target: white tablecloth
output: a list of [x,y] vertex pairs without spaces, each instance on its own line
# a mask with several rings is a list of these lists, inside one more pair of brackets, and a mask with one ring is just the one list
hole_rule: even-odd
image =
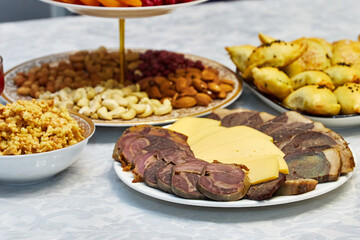
[[[316,198],[295,203],[269,207],[229,209],[194,207],[165,202],[148,197],[127,187],[115,174],[111,155],[114,144],[124,129],[116,128],[97,127],[96,132],[78,161],[66,170],[48,181],[36,185],[22,186],[0,185],[0,239],[219,239],[360,239],[360,203],[359,196],[360,180],[358,168],[347,183],[331,192]],[[179,10],[171,14],[150,18],[126,20],[126,48],[139,48],[163,49],[193,54],[209,58],[235,69],[224,48],[226,46],[246,44],[258,45],[257,33],[261,32],[280,39],[291,40],[304,36],[322,37],[330,41],[346,38],[356,40],[359,33],[360,19],[359,14],[360,2],[355,0],[290,0],[266,1],[228,1],[203,4]],[[103,46],[110,48],[118,47],[118,23],[116,19],[106,19],[82,16],[0,24],[0,54],[4,57],[5,71],[23,62],[41,56],[60,52],[84,49],[93,49]],[[246,89],[244,93],[230,108],[243,107],[276,114]],[[356,154],[360,152],[360,127],[350,129],[335,129],[349,141]]]

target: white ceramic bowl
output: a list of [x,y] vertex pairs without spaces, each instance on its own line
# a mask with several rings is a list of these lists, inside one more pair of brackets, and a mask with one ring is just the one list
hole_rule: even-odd
[[68,167],[76,161],[85,147],[89,139],[93,134],[95,130],[95,126],[91,120],[77,113],[71,113],[71,116],[77,121],[79,125],[84,131],[84,135],[85,139],[78,143],[61,149],[47,152],[23,155],[16,155],[0,156],[0,183],[5,184],[31,184],[44,181],[62,171]]

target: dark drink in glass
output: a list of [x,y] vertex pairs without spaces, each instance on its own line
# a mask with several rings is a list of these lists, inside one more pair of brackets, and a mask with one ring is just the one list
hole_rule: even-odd
[[3,60],[1,56],[0,57],[0,94],[3,92],[4,88],[4,77],[3,64]]

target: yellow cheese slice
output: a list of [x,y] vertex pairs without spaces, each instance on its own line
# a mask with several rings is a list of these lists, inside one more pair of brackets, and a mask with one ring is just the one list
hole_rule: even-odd
[[244,162],[258,161],[264,158],[269,158],[276,159],[278,162],[278,171],[285,174],[288,174],[289,172],[288,166],[286,162],[282,156],[280,155],[263,155],[265,156],[246,157],[231,158],[225,159],[225,158],[221,160],[222,163],[226,163],[230,164],[235,163],[240,164],[244,164]]
[[193,144],[190,144],[190,146],[195,155],[200,153],[207,152],[213,148],[216,148],[221,145],[222,146],[226,144],[231,145],[235,144],[237,142],[250,138],[263,139],[267,141],[272,142],[272,137],[269,136],[257,130],[250,127],[244,126],[234,126],[236,127],[225,128],[221,131],[218,131],[208,135],[202,139]]
[[227,128],[226,127],[218,126],[210,126],[205,129],[203,129],[200,131],[194,134],[189,136],[187,140],[188,144],[191,146],[197,143],[197,142],[202,140],[208,136],[212,134],[223,130]]
[[198,132],[202,131],[202,129],[206,129],[210,126],[220,126],[220,121],[205,118],[187,117],[183,117],[178,120],[168,128],[172,130],[183,134],[189,137],[190,137]]
[[269,155],[279,155],[283,158],[285,154],[270,141],[262,138],[250,138],[246,139],[243,139],[239,141],[234,141],[230,143],[220,144],[216,146],[209,147],[206,151],[198,152],[195,151],[191,148],[197,158],[205,160],[211,162],[214,160],[220,161],[220,163],[222,159],[233,159],[243,157],[259,157]]
[[241,162],[250,170],[246,173],[250,180],[250,184],[253,185],[272,180],[278,178],[279,174],[279,167],[278,160],[275,158],[271,156],[266,156],[255,160],[245,161]]

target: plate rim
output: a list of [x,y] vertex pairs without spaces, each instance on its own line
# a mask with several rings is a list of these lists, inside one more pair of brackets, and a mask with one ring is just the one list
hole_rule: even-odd
[[[130,122],[126,121],[120,122],[108,122],[105,120],[91,119],[96,126],[107,127],[127,127],[144,124],[157,125],[167,124],[174,122],[180,118],[185,116],[188,117],[198,117],[206,115],[210,113],[214,110],[218,108],[223,108],[228,106],[234,102],[242,95],[244,87],[243,83],[244,81],[231,69],[223,64],[211,59],[193,54],[189,53],[183,53],[175,51],[169,50],[164,50],[167,51],[182,54],[186,57],[187,56],[195,57],[200,60],[204,60],[216,65],[225,70],[234,76],[238,83],[238,87],[231,97],[225,100],[221,100],[217,106],[207,109],[201,111],[196,113],[192,113],[187,115],[175,117],[158,121],[151,120],[147,121],[135,122]],[[99,48],[93,49],[84,49],[61,52],[56,53],[42,56],[28,60],[17,65],[8,70],[4,74],[4,78],[6,82],[6,78],[10,73],[18,68],[33,62],[44,60],[53,57],[64,55],[69,55],[76,52],[83,51],[94,51]],[[6,94],[5,88],[1,96],[5,101],[10,103],[14,101]],[[126,50],[136,51],[157,50],[162,50],[160,49],[155,49],[133,48],[127,48]],[[107,48],[108,51],[118,51],[118,48]]]
[[201,207],[224,208],[246,208],[263,207],[280,205],[293,203],[310,199],[323,195],[338,188],[347,182],[353,175],[354,171],[341,176],[340,176],[338,180],[333,182],[319,183],[314,190],[303,194],[284,196],[275,196],[269,199],[260,201],[245,199],[241,199],[237,201],[230,201],[226,202],[209,200],[199,200],[182,198],[170,193],[167,193],[158,189],[152,188],[148,186],[143,182],[132,183],[134,178],[132,173],[123,171],[120,163],[115,161],[114,160],[113,167],[118,178],[130,188],[135,191],[153,198],[167,202],[184,205]]
[[360,125],[360,114],[350,114],[346,115],[344,114],[340,114],[332,116],[325,116],[315,115],[296,110],[290,108],[286,106],[274,98],[258,90],[256,86],[241,76],[237,69],[235,73],[239,79],[241,79],[244,85],[261,100],[269,106],[279,112],[295,111],[301,114],[306,117],[311,119],[315,121],[321,122],[330,127],[351,127]]
[[52,5],[65,8],[72,12],[77,13],[81,15],[93,16],[97,17],[110,18],[124,18],[122,19],[131,18],[143,18],[163,15],[171,12],[179,8],[186,7],[199,4],[209,0],[195,0],[190,2],[173,4],[157,6],[135,7],[115,7],[93,6],[83,5],[66,3],[50,0],[39,0],[40,1]]

